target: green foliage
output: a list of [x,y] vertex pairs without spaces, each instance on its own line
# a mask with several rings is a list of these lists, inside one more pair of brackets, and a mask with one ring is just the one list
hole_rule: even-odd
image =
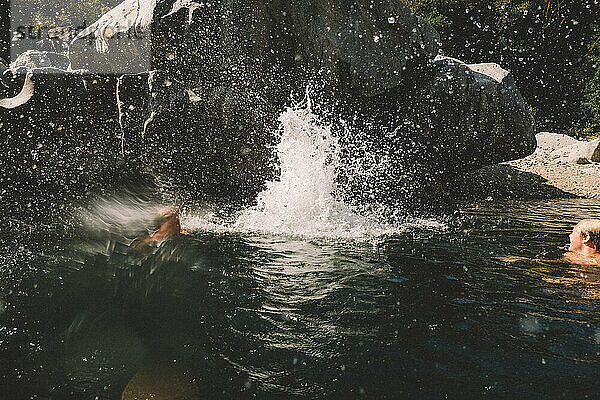
[[586,58],[587,67],[592,73],[587,85],[585,93],[585,105],[589,114],[587,123],[584,127],[584,133],[589,136],[600,136],[600,25],[594,25],[593,27],[596,33],[591,45],[588,48],[588,54]]
[[84,1],[68,0],[54,0],[51,2],[44,0],[18,0],[18,2],[27,6],[27,8],[36,10],[33,16],[33,20],[34,24],[47,27],[62,26],[80,26],[85,21],[88,25],[115,6],[121,2],[117,0],[88,0]]
[[434,0],[403,0],[415,13],[422,17],[432,25],[437,28],[449,26],[451,23],[446,16],[442,15],[435,6]]
[[[574,133],[574,128],[588,132],[598,128],[598,115],[599,105],[598,49],[600,42],[593,47],[593,43],[598,40],[598,29],[595,24],[600,18],[600,7],[595,0],[497,0],[493,1],[473,0],[403,0],[418,14],[423,16],[435,26],[442,38],[442,51],[447,55],[458,58],[470,63],[495,62],[511,71],[524,98],[535,111],[536,121],[541,129]],[[590,127],[591,117],[596,118],[595,129]]]

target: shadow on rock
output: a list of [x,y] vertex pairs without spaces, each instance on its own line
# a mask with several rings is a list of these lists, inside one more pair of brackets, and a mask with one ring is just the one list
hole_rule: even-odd
[[578,197],[549,184],[546,179],[536,174],[521,171],[511,166],[499,164],[486,167],[466,174],[448,185],[449,191],[457,201],[493,200],[514,199],[541,199],[564,198],[573,198]]

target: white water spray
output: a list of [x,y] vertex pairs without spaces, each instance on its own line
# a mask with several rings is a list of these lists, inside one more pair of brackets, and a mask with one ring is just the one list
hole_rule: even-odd
[[329,127],[321,123],[312,110],[310,98],[307,94],[304,104],[286,109],[279,118],[281,139],[276,149],[280,164],[280,179],[268,183],[267,188],[257,196],[257,205],[242,212],[233,226],[234,231],[270,233],[308,237],[360,238],[381,236],[414,229],[415,227],[439,229],[444,226],[435,220],[411,220],[405,219],[391,223],[384,223],[379,215],[360,214],[350,206],[336,198],[336,171],[339,161],[339,143]]
[[[377,207],[371,206],[369,212],[360,212],[337,198],[336,170],[339,166],[340,148],[337,138],[331,131],[330,127],[322,123],[312,111],[310,99],[307,94],[306,100],[298,106],[288,108],[279,116],[279,129],[280,141],[276,148],[280,171],[279,178],[267,183],[267,188],[257,196],[256,205],[245,210],[227,220],[217,213],[202,209],[188,210],[181,216],[182,228],[190,232],[199,231],[216,233],[271,234],[307,238],[349,239],[363,241],[404,232],[422,229],[439,231],[444,229],[445,225],[433,219],[416,219],[402,215],[389,221],[390,212],[378,212]],[[110,231],[131,230],[132,226],[138,230],[149,224],[153,216],[157,215],[159,204],[139,204],[132,198],[130,203],[114,199],[110,201],[97,203],[87,222]]]

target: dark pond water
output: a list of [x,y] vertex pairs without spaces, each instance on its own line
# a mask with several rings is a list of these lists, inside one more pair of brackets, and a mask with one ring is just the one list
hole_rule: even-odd
[[503,262],[494,257],[511,256],[550,259],[561,256],[573,223],[584,217],[600,217],[600,201],[557,200],[549,202],[486,203],[466,208],[435,223],[416,222],[387,236],[340,239],[298,237],[198,229],[149,251],[133,251],[122,237],[90,230],[29,227],[12,220],[2,238],[0,285],[0,390],[4,399],[118,399],[128,381],[143,368],[167,371],[176,366],[195,378],[201,398],[506,398],[597,398],[600,387],[600,269],[537,261]]

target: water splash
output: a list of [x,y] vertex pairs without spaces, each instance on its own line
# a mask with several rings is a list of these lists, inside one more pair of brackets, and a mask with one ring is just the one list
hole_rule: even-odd
[[147,232],[155,227],[157,217],[167,210],[167,206],[160,204],[156,202],[142,199],[132,195],[119,197],[102,197],[97,199],[87,208],[82,209],[78,215],[78,219],[82,222],[82,226],[92,231],[115,233],[121,234],[124,236],[133,238]]
[[276,149],[279,160],[280,175],[278,179],[268,183],[266,189],[258,195],[256,205],[241,212],[235,221],[226,228],[219,225],[213,214],[195,215],[187,215],[182,222],[191,230],[229,230],[237,232],[253,232],[305,237],[360,238],[381,236],[413,230],[417,227],[437,230],[445,228],[443,224],[431,219],[415,219],[404,216],[388,222],[374,206],[369,213],[360,212],[337,198],[336,169],[339,165],[340,147],[337,139],[328,126],[322,123],[313,112],[310,97],[307,95],[303,103],[286,109],[280,116],[280,141]]
[[[233,215],[223,211],[207,208],[184,209],[181,219],[182,229],[191,232],[234,233],[247,235],[262,234],[309,238],[338,238],[364,241],[406,232],[446,230],[445,224],[436,220],[410,217],[400,210],[390,210],[385,207],[370,204],[366,210],[347,204],[337,196],[338,188],[336,172],[340,166],[340,142],[329,126],[321,121],[314,111],[308,94],[302,103],[286,109],[279,117],[279,143],[276,148],[279,161],[279,178],[267,183],[266,189],[257,196],[256,205]],[[134,238],[155,228],[156,217],[166,205],[153,201],[148,201],[130,192],[131,196],[100,199],[80,217],[88,228],[120,235],[129,238]],[[371,171],[355,167],[351,173],[370,177]],[[158,182],[159,190],[167,189],[166,184]]]

